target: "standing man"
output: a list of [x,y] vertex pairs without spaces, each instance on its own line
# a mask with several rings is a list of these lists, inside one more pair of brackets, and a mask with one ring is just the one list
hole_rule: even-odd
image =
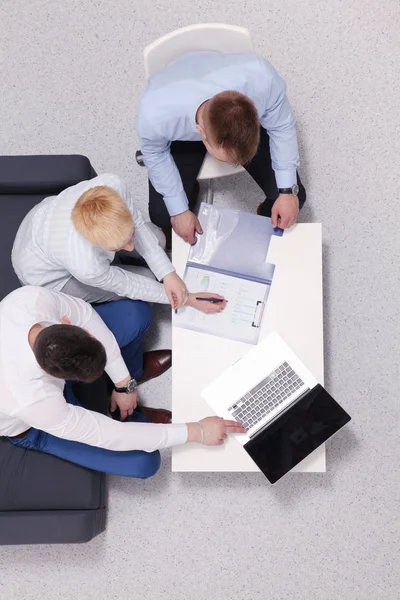
[[228,54],[208,51],[185,54],[149,80],[147,88],[142,96],[139,109],[138,126],[144,163],[147,167],[150,181],[149,213],[152,222],[165,230],[171,227],[186,241],[192,244],[196,241],[195,233],[202,233],[201,225],[192,211],[197,198],[196,180],[207,151],[220,161],[244,166],[266,195],[264,202],[257,209],[258,214],[271,217],[273,226],[287,228],[294,224],[306,198],[306,193],[297,172],[299,159],[294,117],[287,99],[285,83],[269,62],[252,53]]

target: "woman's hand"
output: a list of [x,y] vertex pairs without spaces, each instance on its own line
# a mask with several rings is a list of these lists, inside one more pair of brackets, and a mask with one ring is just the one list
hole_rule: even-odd
[[229,434],[246,433],[246,429],[240,424],[235,421],[223,419],[215,416],[202,419],[199,423],[191,423],[187,424],[188,428],[188,442],[196,442],[204,444],[202,445],[213,446],[222,445],[227,438]]
[[[194,308],[207,314],[214,313],[219,313],[225,308],[226,304],[226,300],[221,296],[217,294],[204,292],[200,292],[198,293],[190,293],[187,301],[185,306],[189,306]],[[221,301],[219,302],[214,302],[203,300],[198,300],[195,298],[215,298]]]
[[165,276],[163,280],[164,287],[170,302],[172,308],[176,310],[182,306],[188,294],[186,286],[182,279],[174,272],[172,272]]

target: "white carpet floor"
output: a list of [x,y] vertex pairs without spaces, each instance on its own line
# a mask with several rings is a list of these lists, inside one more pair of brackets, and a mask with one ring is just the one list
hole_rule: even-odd
[[[326,385],[353,416],[352,425],[327,446],[327,474],[290,476],[272,488],[257,474],[171,475],[169,452],[164,452],[161,473],[146,482],[110,477],[109,521],[106,533],[84,546],[0,547],[0,596],[5,600],[159,600],[337,600],[395,600],[399,598],[399,356],[399,325],[400,119],[399,115],[400,5],[394,0],[368,4],[359,0],[256,0],[252,1],[160,0],[2,0],[0,6],[0,153],[5,154],[75,153],[88,155],[98,172],[114,172],[128,180],[138,204],[147,210],[146,172],[135,164],[134,154],[138,144],[135,127],[137,101],[143,85],[142,48],[157,37],[180,26],[203,21],[236,23],[250,28],[259,54],[268,57],[288,83],[288,94],[297,118],[302,161],[301,171],[309,198],[300,220],[323,222],[324,257]],[[263,194],[245,174],[218,182],[216,201],[254,211]],[[170,346],[169,310],[164,307],[155,309],[156,321],[147,342],[150,347]],[[170,406],[170,373],[145,386],[143,395],[147,404]]]

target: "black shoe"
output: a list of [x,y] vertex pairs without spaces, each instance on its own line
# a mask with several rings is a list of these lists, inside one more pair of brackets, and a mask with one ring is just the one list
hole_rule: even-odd
[[144,163],[143,156],[140,150],[137,150],[135,154],[136,161],[139,166],[144,166]]
[[200,185],[198,180],[196,180],[190,203],[193,207],[197,204],[200,192]]
[[169,228],[162,228],[162,232],[164,233],[166,240],[166,244],[165,251],[169,253],[172,251],[172,227],[167,227]]
[[257,215],[271,218],[271,207],[274,203],[268,199],[263,202],[257,207]]

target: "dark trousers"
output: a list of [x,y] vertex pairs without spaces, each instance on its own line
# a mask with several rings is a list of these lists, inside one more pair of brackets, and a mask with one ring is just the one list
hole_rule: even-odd
[[[197,190],[196,181],[206,153],[206,148],[202,142],[187,142],[177,141],[171,143],[171,153],[181,176],[184,189],[189,201],[189,209],[193,211],[197,198]],[[263,191],[266,197],[261,208],[260,214],[270,217],[272,206],[279,194],[271,161],[269,137],[265,129],[260,127],[260,143],[255,157],[244,167]],[[161,228],[170,228],[170,217],[162,197],[149,181],[149,213],[151,221]],[[297,182],[299,186],[299,204],[301,209],[306,200],[306,191],[297,173]]]

